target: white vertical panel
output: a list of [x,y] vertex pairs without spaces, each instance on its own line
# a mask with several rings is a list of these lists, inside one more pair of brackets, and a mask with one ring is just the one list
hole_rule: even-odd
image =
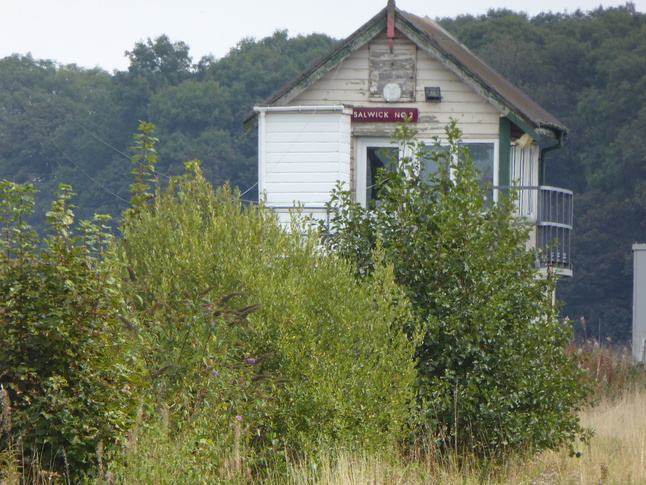
[[263,127],[262,145],[258,152],[263,154],[263,161],[259,173],[259,186],[263,187],[267,206],[275,208],[278,212],[287,212],[291,207],[303,205],[306,213],[318,214],[330,197],[330,193],[338,181],[350,185],[350,110],[327,110],[317,111],[310,106],[307,110],[289,109],[266,112]]
[[632,248],[634,261],[633,290],[633,355],[636,360],[640,362],[645,362],[646,352],[646,244],[634,244]]

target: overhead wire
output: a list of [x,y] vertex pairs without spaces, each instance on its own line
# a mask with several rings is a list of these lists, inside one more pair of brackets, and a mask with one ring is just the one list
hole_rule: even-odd
[[[50,98],[45,96],[44,100],[46,104],[80,129],[122,157],[131,160],[132,157],[123,152],[95,133],[84,126],[71,116],[57,106],[53,104]],[[109,194],[121,201],[129,204],[130,202],[119,195],[102,184],[88,173],[66,153],[64,149],[59,146],[53,138],[40,130],[41,135],[57,149],[66,160],[70,163],[92,182]],[[32,123],[34,118],[18,97],[5,78],[0,74],[0,79],[8,91],[21,109]],[[10,67],[7,67],[24,88],[31,92],[35,92],[23,78],[14,70]],[[257,204],[257,201],[242,199],[242,197],[254,189],[259,184],[256,182],[240,194],[240,198],[245,202]],[[155,167],[154,174],[170,180],[171,176],[159,171]],[[34,122],[33,125],[38,126]]]
[[[90,175],[73,160],[56,142],[52,137],[48,137],[46,133],[39,129],[35,120],[24,105],[11,88],[4,77],[0,73],[0,79],[11,95],[17,104],[27,117],[41,134],[46,139],[40,143],[48,142],[52,144],[60,153],[68,161],[90,180],[111,195],[124,202],[129,203],[128,201],[99,182]],[[51,104],[51,101],[47,100]]]

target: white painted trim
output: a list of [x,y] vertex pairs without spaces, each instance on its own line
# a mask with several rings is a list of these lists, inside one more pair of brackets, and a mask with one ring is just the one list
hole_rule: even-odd
[[307,105],[305,106],[254,106],[253,111],[261,114],[269,112],[293,112],[312,111],[316,112],[323,111],[340,111],[344,114],[352,115],[352,108],[344,105]]
[[[472,139],[465,139],[461,140],[461,143],[468,144],[487,143],[491,143],[494,145],[493,156],[493,180],[492,185],[496,188],[499,184],[499,167],[500,163],[499,158],[499,150],[500,140],[495,138],[485,139]],[[493,188],[493,201],[497,203],[498,199],[499,191]]]
[[356,140],[355,154],[356,166],[356,202],[365,207],[367,202],[366,200],[367,186],[366,182],[367,174],[367,147],[374,146],[392,148],[396,147],[391,138],[375,137],[357,137]]
[[260,112],[258,119],[258,175],[259,173],[258,182],[258,186],[259,200],[262,200],[265,196],[266,176],[265,172],[266,166],[266,123],[265,112]]

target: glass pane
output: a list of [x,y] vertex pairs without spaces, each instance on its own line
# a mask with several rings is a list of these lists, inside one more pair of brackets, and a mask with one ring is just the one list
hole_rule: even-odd
[[[487,184],[493,185],[494,179],[494,143],[466,143],[462,145],[468,148],[471,157],[480,174],[480,186],[483,190]],[[488,190],[486,195],[488,203],[493,201],[493,190]]]
[[466,143],[462,145],[469,149],[470,155],[475,165],[478,169],[480,173],[481,183],[480,185],[482,189],[488,183],[493,184],[494,166],[494,143]]
[[377,176],[379,169],[383,169],[390,170],[394,168],[391,162],[392,157],[397,157],[398,153],[398,149],[394,147],[367,147],[366,156],[367,161],[366,166],[367,170],[366,171],[366,203],[378,197],[376,184],[377,180]]
[[429,177],[436,173],[438,169],[438,163],[431,158],[431,154],[438,151],[445,153],[448,151],[448,147],[444,146],[437,147],[433,146],[427,146],[425,151],[429,152],[429,156],[420,159],[421,180],[428,180]]
[[[376,184],[378,169],[391,169],[391,156],[397,156],[397,147],[388,147],[374,146],[366,148],[366,203],[378,197]],[[470,155],[480,174],[480,187],[484,189],[486,184],[493,185],[494,177],[494,153],[495,147],[494,143],[480,142],[471,142],[460,145],[469,149]],[[420,159],[420,173],[422,180],[427,180],[438,171],[438,164],[428,156]],[[432,146],[426,146],[427,151],[432,152],[438,151],[445,152],[449,150],[447,146],[436,147]],[[486,195],[489,201],[493,201],[493,193],[490,189]]]

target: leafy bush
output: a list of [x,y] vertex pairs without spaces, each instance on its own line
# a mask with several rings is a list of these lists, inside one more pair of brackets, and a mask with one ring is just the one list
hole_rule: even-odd
[[3,225],[0,246],[0,383],[6,394],[0,406],[6,418],[0,436],[0,449],[23,453],[22,464],[26,468],[41,465],[70,479],[79,478],[94,467],[97,447],[110,444],[129,423],[129,413],[132,409],[127,372],[125,365],[127,346],[122,339],[117,315],[120,310],[119,283],[114,278],[113,264],[105,250],[110,238],[101,225],[101,218],[95,223],[82,222],[76,236],[69,227],[75,222],[69,200],[72,194],[69,187],[61,185],[56,200],[47,216],[51,234],[41,242],[39,238],[24,221],[31,213],[33,202],[31,186],[4,182],[0,183],[0,221]]
[[[181,427],[199,427],[205,441],[222,438],[228,428],[230,443],[235,443],[233,422],[242,419],[242,441],[255,449],[259,464],[290,451],[303,451],[321,441],[353,443],[376,449],[387,448],[406,435],[414,406],[414,344],[402,330],[402,322],[411,320],[407,301],[394,282],[391,267],[377,264],[371,279],[357,282],[350,265],[336,257],[322,253],[316,237],[298,231],[284,232],[275,216],[263,207],[245,206],[227,186],[216,191],[203,179],[198,162],[189,162],[187,175],[171,178],[166,189],[157,188],[154,198],[134,208],[124,222],[120,253],[131,283],[127,291],[130,311],[126,318],[142,343],[142,359],[150,374],[149,388],[158,408],[167,413],[176,431]],[[137,194],[146,190],[138,185]]]
[[[325,241],[328,247],[356,264],[360,278],[373,273],[375,248],[380,247],[394,269],[396,280],[405,290],[423,327],[423,341],[417,350],[418,394],[427,426],[445,449],[472,450],[481,455],[498,454],[510,449],[555,448],[574,439],[583,432],[575,414],[587,393],[577,379],[578,370],[573,359],[566,356],[563,350],[570,338],[570,329],[559,321],[553,305],[554,277],[540,278],[535,267],[535,255],[525,249],[530,227],[514,217],[513,195],[501,194],[498,203],[489,204],[479,185],[477,170],[467,153],[459,145],[461,133],[453,121],[447,128],[448,150],[441,147],[438,139],[430,150],[414,139],[416,132],[408,125],[402,125],[396,132],[395,141],[413,155],[394,161],[397,169],[381,173],[379,181],[379,199],[366,209],[353,202],[349,191],[337,190],[330,205],[333,215],[329,227],[324,227]],[[433,159],[438,165],[438,172],[426,180],[421,180],[416,160]]]

